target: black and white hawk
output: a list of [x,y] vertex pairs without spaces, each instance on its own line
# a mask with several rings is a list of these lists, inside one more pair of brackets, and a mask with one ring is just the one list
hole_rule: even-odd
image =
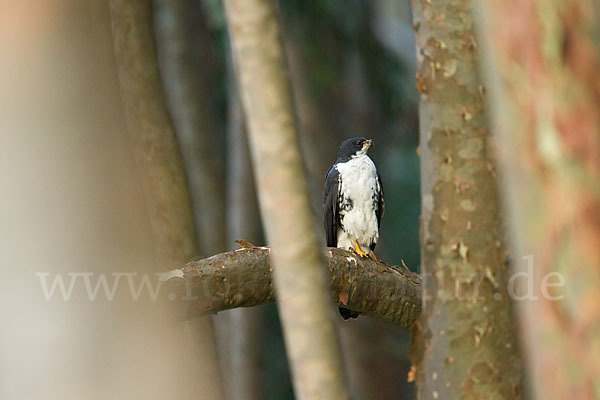
[[[323,212],[327,246],[351,250],[363,257],[370,257],[377,260],[374,250],[379,237],[379,228],[384,209],[383,187],[375,165],[366,153],[372,144],[372,140],[361,137],[344,140],[340,146],[336,162],[328,171],[325,179]],[[359,313],[340,307],[339,311],[344,319],[357,318]]]

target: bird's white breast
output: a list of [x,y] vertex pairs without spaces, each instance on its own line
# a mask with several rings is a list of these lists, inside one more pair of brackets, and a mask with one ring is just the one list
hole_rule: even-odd
[[377,242],[378,236],[378,227],[375,209],[377,186],[377,175],[375,166],[367,154],[336,165],[340,177],[339,192],[342,197],[350,202],[352,206],[340,209],[340,217],[343,227],[338,233],[338,247],[343,248],[355,247],[353,241],[357,240],[362,249],[367,251],[370,244]]

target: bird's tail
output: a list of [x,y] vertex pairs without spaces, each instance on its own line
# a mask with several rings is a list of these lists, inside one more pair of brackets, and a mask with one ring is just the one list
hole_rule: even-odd
[[357,319],[360,314],[359,312],[353,311],[345,308],[339,307],[339,312],[341,316],[342,316],[344,320],[353,319]]

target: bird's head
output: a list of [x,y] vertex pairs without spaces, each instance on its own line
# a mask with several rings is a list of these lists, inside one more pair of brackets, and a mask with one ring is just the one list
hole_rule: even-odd
[[342,142],[339,148],[338,157],[338,161],[344,162],[354,158],[359,157],[366,154],[369,148],[373,145],[373,140],[362,137],[356,137],[354,138],[348,139]]

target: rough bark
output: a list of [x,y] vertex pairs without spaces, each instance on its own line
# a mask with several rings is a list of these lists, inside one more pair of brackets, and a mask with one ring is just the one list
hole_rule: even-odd
[[[180,317],[185,319],[239,307],[250,307],[269,302],[275,301],[275,292],[273,288],[271,273],[273,269],[269,257],[270,249],[265,247],[255,247],[218,254],[210,258],[192,261],[181,268],[170,271],[162,276],[173,290],[167,291],[178,299]],[[340,305],[407,330],[419,317],[421,310],[421,276],[401,267],[393,267],[383,263],[359,257],[348,251],[329,247],[325,253],[329,275],[329,283],[330,289],[327,302],[333,301]]]
[[319,249],[309,201],[307,183],[300,153],[293,106],[275,2],[271,0],[229,0],[225,2],[229,29],[232,41],[240,91],[247,121],[262,216],[275,267],[274,280],[279,300],[278,305],[291,366],[296,395],[300,399],[348,399],[348,393],[345,386],[342,363],[324,271],[324,261]]
[[[154,236],[157,264],[164,267],[180,264],[190,259],[198,250],[183,166],[177,143],[167,111],[156,60],[152,32],[151,6],[148,0],[132,2],[124,0],[110,0],[110,7],[115,55],[126,122],[135,159],[145,195],[145,201]],[[190,331],[192,340],[191,345],[200,361],[198,377],[202,382],[206,398],[223,399],[223,390],[219,373],[214,334],[210,318],[204,318],[186,326]]]
[[422,181],[422,266],[424,274],[424,301],[421,321],[421,365],[417,365],[418,398],[482,399],[497,398],[513,399],[522,397],[522,375],[510,299],[507,292],[508,271],[503,231],[501,224],[496,177],[492,160],[483,86],[477,71],[478,53],[473,30],[472,4],[471,0],[439,1],[412,0],[416,35],[418,68],[417,85],[420,92],[420,142]]
[[600,51],[599,4],[588,0],[546,1],[494,1],[482,3],[483,19],[481,29],[486,51],[485,65],[490,86],[494,124],[499,141],[499,160],[504,179],[503,187],[514,239],[514,271],[527,273],[534,291],[528,296],[529,286],[523,278],[516,281],[520,288],[519,295],[527,298],[518,302],[525,349],[536,397],[545,399],[600,398],[600,303],[597,296],[600,283],[600,192],[598,188],[600,177]]

